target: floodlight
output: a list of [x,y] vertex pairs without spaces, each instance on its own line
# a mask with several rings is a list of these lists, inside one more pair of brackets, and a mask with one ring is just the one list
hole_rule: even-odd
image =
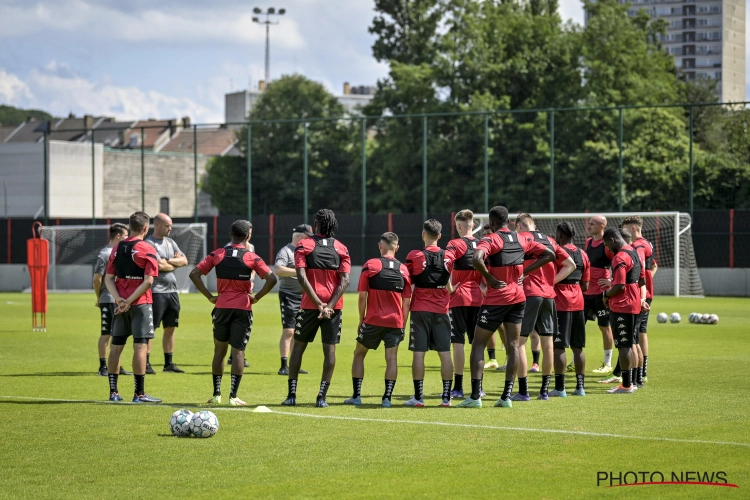
[[260,8],[256,7],[253,9],[253,13],[258,14],[259,14],[263,11]]
[[275,13],[275,9],[273,7],[269,7],[267,11],[268,14],[273,14]]
[[280,15],[284,15],[286,11],[284,8],[280,8],[282,9],[279,9],[278,14]]

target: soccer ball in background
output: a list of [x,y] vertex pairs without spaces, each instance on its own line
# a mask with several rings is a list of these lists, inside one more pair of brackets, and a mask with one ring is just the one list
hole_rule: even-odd
[[219,428],[219,423],[217,418],[213,412],[203,410],[195,413],[190,421],[190,433],[196,437],[207,438],[216,434]]
[[675,312],[671,314],[670,318],[669,318],[671,323],[678,323],[681,321],[681,317],[679,313]]
[[662,312],[657,315],[657,322],[660,323],[665,323],[668,321],[668,317],[666,313]]
[[711,324],[716,324],[719,322],[719,318],[718,315],[714,314],[710,314],[708,323]]
[[708,314],[704,314],[701,316],[700,323],[704,324],[708,324],[710,320],[710,315]]
[[173,435],[182,437],[190,435],[190,423],[194,413],[184,409],[182,409],[173,413],[170,419],[170,429]]
[[701,316],[699,313],[694,312],[689,315],[689,322],[692,323],[696,323],[698,318]]

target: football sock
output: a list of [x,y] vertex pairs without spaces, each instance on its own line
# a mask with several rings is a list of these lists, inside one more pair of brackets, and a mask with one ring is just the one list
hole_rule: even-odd
[[358,378],[352,377],[353,390],[353,394],[352,398],[356,398],[360,396],[361,394],[361,389],[363,380],[362,378]]
[[622,371],[620,365],[619,357],[618,356],[618,360],[613,371],[613,376],[620,377],[622,373]]
[[385,382],[385,391],[383,395],[382,399],[391,399],[392,395],[395,385],[396,381],[394,380],[390,380],[386,379]]
[[136,375],[138,374],[134,375],[135,394],[140,396],[145,394],[145,375]]
[[461,391],[463,390],[463,375],[460,375],[456,374],[455,377],[454,390]]
[[643,369],[642,367],[638,367],[637,369],[636,376],[636,382],[639,384],[643,384]]
[[147,353],[147,364],[150,364],[150,353]]
[[296,397],[297,381],[297,379],[288,379],[288,396],[286,397],[291,398]]
[[165,365],[166,366],[168,366],[172,364],[173,360],[173,353],[164,353]]
[[537,364],[539,363],[540,355],[540,351],[532,351],[533,363],[533,364]]
[[585,374],[577,374],[576,377],[576,389],[584,389]]
[[106,358],[99,358],[100,364],[100,368],[106,366]]
[[604,364],[607,365],[611,365],[612,352],[614,352],[610,349],[608,350],[604,350]]
[[286,357],[281,357],[281,367],[282,369],[288,367],[288,358]]
[[325,400],[330,383],[329,381],[321,381],[321,383],[319,393],[316,399],[319,400]]
[[450,399],[451,385],[452,381],[450,379],[446,380],[443,380],[443,389],[442,398],[443,400]]
[[540,390],[540,394],[543,394],[548,393],[548,389],[551,377],[550,375],[543,375],[542,378],[542,384]]
[[630,373],[631,371],[631,381],[634,383],[636,380],[636,376],[637,368],[633,367],[635,368],[631,368]]
[[626,388],[630,388],[632,384],[631,379],[631,370],[626,370],[622,371],[622,386]]
[[495,349],[487,349],[489,359],[496,359]]
[[555,390],[560,391],[564,391],[565,389],[565,374],[555,374]]
[[[507,400],[510,398],[513,388],[514,384],[514,381],[510,380],[506,380],[504,385],[504,389],[502,394],[500,399]],[[519,382],[520,384],[520,380],[519,378]]]
[[423,380],[413,380],[414,388],[414,398],[420,401],[424,400],[423,399]]
[[471,379],[471,388],[472,386],[471,394],[471,398],[476,400],[480,399],[481,381],[481,379]]
[[643,377],[646,377],[647,375],[648,360],[648,356],[644,355],[643,358],[644,358],[643,365]]
[[110,391],[111,393],[118,392],[118,373],[109,373],[108,377],[109,379]]
[[221,394],[221,389],[222,375],[220,375],[212,374],[213,382],[213,396],[220,396]]
[[241,382],[242,376],[243,375],[232,374],[231,377],[231,381],[230,398],[236,398],[237,396],[237,392]]
[[526,395],[528,395],[528,378],[526,377],[522,377],[524,378],[519,377],[518,379],[519,383],[519,394]]

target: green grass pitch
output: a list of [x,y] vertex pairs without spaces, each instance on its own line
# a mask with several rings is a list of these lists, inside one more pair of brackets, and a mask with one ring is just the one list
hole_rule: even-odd
[[[437,355],[427,354],[426,408],[417,409],[401,407],[412,391],[409,350],[402,343],[393,409],[379,408],[383,385],[383,348],[368,355],[363,391],[365,405],[357,409],[340,404],[351,392],[350,371],[357,319],[355,295],[346,295],[344,327],[327,409],[313,408],[323,360],[319,340],[309,346],[302,366],[311,372],[300,377],[297,408],[284,410],[279,405],[287,391],[286,378],[277,375],[280,322],[276,295],[270,295],[255,307],[255,322],[247,354],[251,366],[245,373],[239,395],[252,406],[248,409],[216,408],[221,430],[212,439],[178,438],[170,436],[167,420],[177,408],[197,409],[211,394],[210,362],[212,357],[211,305],[199,295],[183,295],[175,361],[187,374],[161,373],[161,333],[158,329],[151,360],[159,373],[146,379],[147,392],[166,401],[161,405],[107,404],[108,380],[96,375],[99,319],[92,294],[50,294],[47,333],[31,333],[29,294],[1,294],[0,307],[0,498],[146,498],[312,497],[569,498],[747,498],[750,494],[750,395],[747,359],[750,354],[750,299],[690,299],[656,297],[650,327],[649,383],[634,395],[608,395],[590,371],[601,363],[601,335],[589,322],[587,356],[587,397],[518,403],[511,409],[491,407],[502,388],[503,373],[485,373],[486,406],[478,411],[439,407],[440,377]],[[725,471],[727,480],[740,488],[685,485],[663,485],[607,488],[597,484],[597,472],[643,471],[669,473]],[[686,320],[691,311],[720,314],[719,325],[692,325]],[[681,324],[656,324],[656,312],[680,312]],[[129,400],[132,377],[120,377],[120,392]],[[538,391],[540,374],[530,374],[530,390]],[[251,413],[256,405],[267,405],[273,413]],[[129,370],[132,351],[129,342],[123,358]],[[568,376],[567,385],[571,392],[575,377]],[[229,377],[224,378],[224,393],[228,394]]]

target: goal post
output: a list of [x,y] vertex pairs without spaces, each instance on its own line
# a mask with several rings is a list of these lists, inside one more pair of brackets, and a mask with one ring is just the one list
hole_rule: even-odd
[[[87,291],[92,289],[93,270],[99,253],[109,242],[109,225],[72,225],[68,226],[43,226],[41,237],[49,241],[49,290],[54,291]],[[207,223],[174,223],[170,236],[188,259],[188,265],[174,271],[179,292],[187,292],[191,290],[192,284],[189,279],[189,273],[206,254]]]
[[[567,221],[573,224],[576,234],[573,242],[580,247],[584,246],[587,236],[585,229],[586,220],[595,215],[601,215],[607,218],[607,227],[619,227],[623,219],[629,216],[638,215],[644,220],[643,236],[654,245],[654,257],[659,269],[654,276],[654,294],[663,295],[702,297],[704,293],[696,262],[691,229],[691,219],[689,214],[680,212],[624,212],[622,213],[573,213],[531,214],[539,230],[554,238],[557,224],[562,221]],[[489,222],[488,214],[474,214],[474,233],[481,233],[483,225]],[[510,220],[514,220],[515,215],[510,213]]]

